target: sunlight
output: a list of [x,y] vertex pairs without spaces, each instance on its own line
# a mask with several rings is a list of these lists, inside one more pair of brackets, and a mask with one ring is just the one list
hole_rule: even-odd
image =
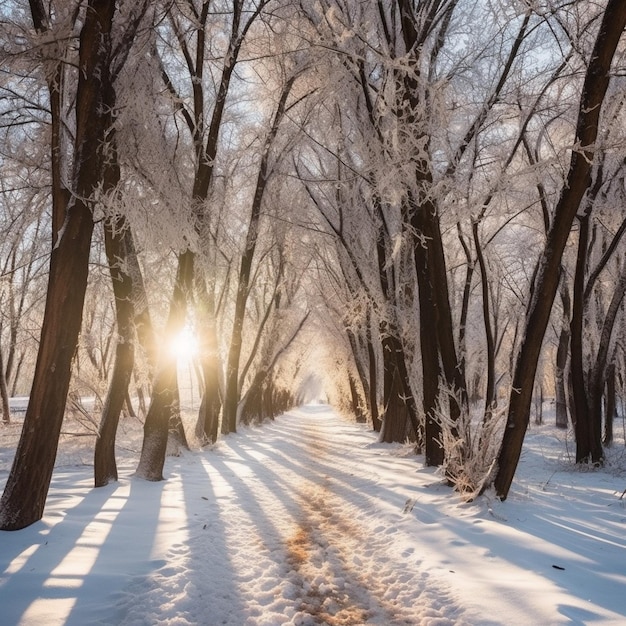
[[198,354],[198,345],[197,338],[191,329],[187,325],[178,335],[171,340],[170,349],[173,355],[182,361],[190,361]]

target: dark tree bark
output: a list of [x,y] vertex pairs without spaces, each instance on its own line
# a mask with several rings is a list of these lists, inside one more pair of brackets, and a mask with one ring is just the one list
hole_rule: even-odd
[[570,368],[572,379],[572,395],[576,417],[575,428],[575,433],[577,445],[576,462],[581,462],[590,455],[591,436],[589,431],[590,417],[590,407],[587,396],[588,388],[586,376],[583,340],[584,316],[585,304],[584,289],[588,255],[588,246],[591,206],[579,218],[579,231],[576,266],[573,289],[572,316],[570,327],[571,339],[571,349]]
[[76,186],[67,208],[63,226],[51,254],[49,280],[40,344],[30,398],[23,429],[13,465],[0,504],[0,530],[14,530],[23,528],[41,519],[53,469],[70,380],[71,365],[78,341],[88,274],[88,266],[93,224],[90,198],[101,181],[108,117],[103,108],[103,92],[112,85],[109,70],[111,47],[111,29],[115,6],[115,0],[90,0],[80,36],[78,88],[76,98],[76,135],[74,151],[74,178]]
[[403,357],[397,354],[397,342],[391,337],[383,338],[384,394],[386,401],[380,436],[381,441],[388,443],[397,442],[403,442],[407,439],[408,408],[403,399],[404,387],[402,382],[397,359]]
[[[143,281],[139,268],[131,232],[124,216],[106,218],[103,223],[106,255],[113,288],[118,336],[116,343],[113,371],[109,383],[107,395],[104,402],[94,454],[94,481],[95,487],[103,486],[118,478],[115,456],[115,441],[120,414],[128,395],[128,389],[134,365],[134,336],[133,329],[136,319],[134,301],[140,299],[137,295],[138,288],[143,288]],[[117,150],[117,138],[114,123],[113,113],[115,109],[116,95],[112,86],[104,92],[104,108],[109,116],[108,125],[108,140],[109,150],[103,174],[103,192],[114,194],[121,178],[121,173]],[[136,286],[132,277],[139,278]],[[145,301],[147,307],[147,298],[142,294]]]
[[362,423],[366,421],[365,417],[362,411],[360,396],[357,389],[357,383],[355,378],[349,373],[348,379],[351,397],[352,412],[355,417],[357,422]]
[[[63,143],[62,90],[64,82],[64,65],[60,51],[55,50],[52,72],[47,72],[47,84],[50,101],[51,123],[51,170],[52,200],[52,246],[56,245],[58,234],[65,220],[67,204],[69,200],[69,191],[65,186],[62,179]],[[49,18],[44,6],[43,0],[29,0],[34,27],[38,33],[48,32],[50,28]],[[55,47],[61,48],[58,42]]]
[[468,245],[462,231],[461,224],[457,222],[457,229],[458,237],[463,249],[467,263],[466,273],[464,282],[462,300],[461,310],[459,318],[458,343],[459,353],[459,366],[460,374],[463,380],[467,380],[466,367],[466,331],[473,275],[475,268],[475,263],[473,259]]
[[594,145],[597,138],[600,111],[609,83],[611,62],[626,23],[626,4],[619,0],[609,0],[600,27],[585,77],[579,110],[575,144],[581,147],[573,152],[567,179],[555,209],[555,214],[539,264],[539,269],[531,300],[528,307],[524,333],[514,370],[506,427],[498,457],[494,485],[498,495],[502,500],[507,497],[520,456],[525,433],[528,425],[533,386],[541,346],[558,286],[561,260],[573,221],[584,194],[591,184],[591,168],[594,157]]
[[565,277],[563,273],[560,291],[563,310],[563,321],[561,327],[556,355],[555,374],[555,396],[556,426],[565,430],[568,426],[567,395],[567,379],[566,372],[570,341],[570,320],[571,308],[569,292],[568,288],[565,282]]
[[368,360],[369,382],[369,406],[372,423],[372,427],[375,432],[380,432],[382,424],[379,416],[378,399],[378,365],[375,350],[372,339],[371,321],[369,311],[368,312],[366,323],[367,323],[366,337]]
[[[619,309],[626,293],[626,261],[621,269],[618,282],[615,286],[605,317],[602,327],[595,361],[592,366],[589,376],[588,390],[589,400],[589,419],[586,430],[587,437],[580,445],[580,458],[587,459],[598,466],[604,462],[604,454],[602,446],[602,402],[606,381],[606,372],[608,367],[612,333]],[[579,455],[579,444],[577,439],[577,460]]]
[[377,202],[378,212],[383,222],[377,241],[377,265],[384,301],[390,304],[385,314],[392,319],[382,319],[379,323],[379,334],[381,338],[383,369],[383,416],[380,434],[381,440],[388,443],[405,441],[407,434],[407,419],[410,424],[417,441],[421,440],[418,408],[410,384],[405,352],[397,325],[395,308],[394,278],[388,276],[386,243],[388,239],[381,205]]
[[607,368],[606,379],[605,408],[605,417],[603,441],[604,446],[610,446],[613,441],[613,419],[617,416],[616,395],[616,368],[615,363],[611,363]]
[[214,444],[218,436],[219,416],[222,404],[220,395],[219,374],[219,353],[214,305],[206,316],[200,316],[203,321],[205,344],[204,349],[200,357],[203,381],[204,385],[199,413],[199,423],[202,427],[201,439]]
[[425,462],[427,466],[437,466],[442,464],[444,459],[444,451],[440,442],[441,438],[441,426],[436,415],[439,397],[439,384],[442,374],[440,367],[440,357],[437,333],[437,324],[436,305],[434,301],[434,289],[430,267],[429,255],[425,245],[416,244],[414,253],[417,272],[419,293],[419,310],[420,350],[422,369],[422,390],[424,421],[424,444]]
[[105,245],[114,294],[118,335],[113,370],[106,398],[104,403],[94,457],[94,480],[96,488],[118,479],[118,475],[115,454],[115,439],[120,415],[123,406],[128,397],[128,389],[134,365],[134,325],[133,286],[132,278],[124,269],[122,263],[128,256],[127,243],[130,233],[123,218],[111,218],[104,221]]
[[[407,189],[408,201],[402,212],[407,231],[413,233],[414,260],[418,279],[418,292],[420,315],[420,342],[423,378],[423,409],[425,417],[425,448],[427,465],[440,465],[445,457],[439,442],[441,431],[436,415],[440,399],[440,378],[445,383],[451,420],[455,422],[467,407],[466,383],[457,358],[451,308],[449,299],[447,271],[438,210],[432,198],[433,176],[428,155],[414,155],[415,169],[414,189]],[[402,36],[412,69],[405,73],[402,80],[403,87],[398,104],[405,125],[408,129],[412,128],[423,145],[422,150],[427,154],[429,147],[429,138],[420,131],[420,113],[429,103],[419,84],[421,48],[432,30],[436,19],[449,17],[456,3],[445,6],[439,2],[415,6],[405,0],[397,0]]]

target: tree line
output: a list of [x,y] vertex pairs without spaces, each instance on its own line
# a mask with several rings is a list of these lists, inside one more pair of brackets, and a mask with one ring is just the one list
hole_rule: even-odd
[[5,421],[9,419],[8,397],[23,385],[30,394],[22,434],[0,504],[0,529],[19,529],[41,519],[68,400],[85,379],[101,399],[93,466],[96,487],[117,479],[115,439],[121,411],[132,411],[131,388],[144,408],[144,439],[136,475],[161,481],[168,438],[187,444],[181,415],[177,356],[167,345],[185,329],[193,329],[199,349],[195,367],[202,394],[195,433],[204,444],[285,410],[305,399],[312,370],[332,403],[371,425],[385,442],[413,440],[431,466],[441,466],[450,483],[470,499],[493,485],[499,498],[507,498],[537,395],[554,395],[558,426],[574,425],[577,462],[602,463],[624,377],[624,201],[623,88],[625,7],[620,1],[396,0],[389,2],[266,0],[75,0],[71,2],[11,1],[0,12],[3,66],[0,82],[2,253],[0,384]]

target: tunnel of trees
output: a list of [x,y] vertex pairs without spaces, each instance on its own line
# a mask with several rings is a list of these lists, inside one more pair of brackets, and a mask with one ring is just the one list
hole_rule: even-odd
[[94,485],[116,480],[115,437],[122,413],[137,413],[145,425],[137,476],[161,481],[168,442],[186,447],[179,388],[181,360],[188,359],[201,396],[193,434],[203,445],[307,401],[322,399],[380,433],[381,442],[413,441],[428,466],[441,466],[451,485],[470,499],[490,487],[506,499],[522,449],[535,398],[553,398],[558,426],[575,430],[576,462],[601,465],[625,387],[626,199],[626,3],[619,0],[371,0],[6,0],[0,8],[0,382],[3,421],[11,420],[9,397],[29,395],[22,435],[0,504],[0,529],[20,529],[42,518],[65,413],[85,396],[95,397]]

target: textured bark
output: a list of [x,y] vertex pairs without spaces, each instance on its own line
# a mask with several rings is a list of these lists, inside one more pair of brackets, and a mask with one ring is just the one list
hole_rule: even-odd
[[398,355],[396,351],[397,342],[394,342],[392,337],[385,337],[383,341],[384,389],[385,404],[380,437],[381,441],[388,443],[405,441],[407,436],[408,410],[406,404],[403,400],[403,387],[397,361]]
[[415,261],[418,279],[419,295],[420,347],[422,370],[422,390],[424,421],[424,442],[425,462],[427,466],[437,466],[442,464],[444,459],[444,451],[441,445],[441,428],[436,413],[438,407],[439,391],[439,382],[442,375],[440,364],[439,346],[437,336],[437,326],[436,305],[434,301],[434,290],[428,252],[425,246],[418,244],[415,247]]
[[626,4],[621,0],[609,0],[599,30],[584,81],[576,132],[576,145],[580,146],[572,155],[568,176],[555,209],[555,214],[539,264],[539,270],[533,294],[528,308],[524,333],[515,365],[505,431],[497,459],[497,470],[494,480],[494,486],[499,497],[503,500],[507,497],[518,463],[526,430],[528,425],[533,386],[541,346],[558,286],[561,260],[574,218],[580,206],[581,200],[591,182],[591,168],[594,157],[594,146],[598,133],[600,111],[609,83],[609,75],[612,59],[626,23]]
[[[358,380],[364,402],[364,407],[358,402],[359,411],[355,413],[359,422],[366,421],[366,415],[371,414],[370,403],[371,396],[369,386],[369,379],[368,372],[363,362],[362,342],[360,342],[355,334],[351,329],[347,329],[347,335],[353,358],[358,375]],[[351,393],[354,401],[354,394],[360,397],[359,391],[357,389],[357,380],[353,378],[350,385],[354,384],[354,389],[351,388]]]
[[[60,60],[64,57],[60,50],[55,50],[52,72],[46,72],[48,90],[50,101],[51,124],[50,126],[51,138],[50,142],[51,146],[52,221],[52,245],[56,245],[59,232],[65,220],[66,210],[70,195],[62,180],[63,142],[62,91],[64,80],[64,63]],[[29,0],[34,27],[38,33],[44,33],[50,31],[49,19],[42,0]],[[57,43],[57,49],[61,45]]]
[[[395,318],[395,293],[393,275],[388,276],[386,243],[388,238],[385,229],[382,227],[377,242],[377,258],[378,272],[384,299],[390,305],[387,314],[391,319],[379,322],[379,334],[381,338],[383,367],[383,415],[380,433],[381,441],[390,442],[404,442],[407,435],[407,419],[411,424],[416,440],[420,441],[419,413],[408,375],[408,368],[405,361],[406,356]],[[379,210],[382,216],[381,206]]]
[[349,374],[348,379],[351,397],[352,412],[355,417],[357,422],[362,423],[366,422],[362,409],[359,394],[357,390],[357,384],[354,376]]
[[459,318],[458,343],[459,355],[459,366],[460,375],[463,380],[467,380],[466,367],[466,332],[471,292],[472,282],[475,266],[469,247],[466,242],[459,222],[457,222],[457,229],[458,237],[463,249],[467,263],[466,273],[464,282],[462,300],[461,310]]
[[[598,466],[604,462],[604,454],[602,446],[602,402],[606,381],[606,373],[608,368],[612,334],[619,309],[626,292],[626,261],[621,269],[618,282],[615,286],[604,320],[600,335],[596,357],[589,376],[589,401],[590,411],[587,429],[589,440],[585,450],[590,461]],[[577,458],[578,456],[578,441],[577,443]]]
[[208,288],[204,279],[196,271],[195,280],[197,299],[196,315],[198,340],[200,345],[199,356],[199,367],[198,378],[203,382],[201,391],[202,397],[196,427],[196,434],[201,442],[208,443],[213,443],[217,440],[221,403],[219,379],[221,364],[218,345],[215,298],[213,284]]
[[400,106],[407,128],[415,127],[415,139],[423,140],[422,154],[415,155],[415,172],[414,191],[408,190],[408,206],[403,209],[408,231],[413,233],[414,260],[418,277],[420,317],[420,333],[424,382],[424,411],[426,418],[426,448],[427,464],[440,464],[443,460],[443,453],[438,442],[440,429],[434,417],[439,399],[439,377],[443,378],[448,394],[450,417],[455,422],[467,405],[466,382],[456,354],[452,313],[449,298],[447,272],[438,209],[432,197],[433,177],[429,156],[429,136],[420,134],[420,114],[428,105],[428,97],[418,83],[421,48],[440,19],[444,25],[457,4],[437,2],[414,5],[406,0],[396,0],[399,9],[402,38],[413,70],[404,74]]

